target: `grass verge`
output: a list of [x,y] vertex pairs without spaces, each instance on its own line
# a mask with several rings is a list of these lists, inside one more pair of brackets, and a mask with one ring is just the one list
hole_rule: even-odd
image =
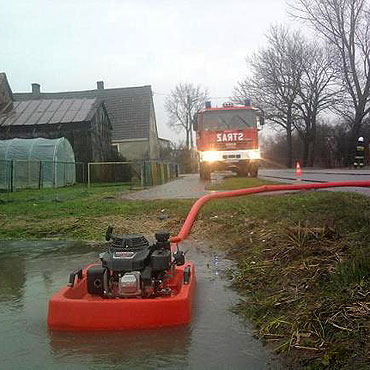
[[[238,267],[230,273],[233,283],[243,296],[243,300],[233,309],[255,323],[257,335],[281,354],[290,369],[368,369],[370,365],[370,345],[368,340],[370,333],[370,198],[351,193],[325,192],[306,192],[304,193],[278,196],[254,196],[216,201],[205,207],[194,227],[194,234],[199,238],[214,240],[214,244],[225,249],[237,262]],[[192,202],[187,200],[142,202],[130,202],[119,199],[123,187],[90,189],[80,188],[21,192],[12,194],[0,194],[0,239],[67,238],[102,241],[106,227],[110,224],[116,225],[120,232],[133,232],[153,234],[156,230],[166,228],[174,234],[179,230]]]
[[[137,232],[146,233],[161,224],[157,216],[165,216],[170,228],[175,218],[169,219],[167,213],[170,212],[177,217],[183,213],[183,203],[186,208],[186,202],[178,202],[173,204],[169,202],[144,202],[122,201],[121,194],[128,189],[129,185],[87,188],[85,187],[75,187],[55,189],[33,190],[11,193],[0,193],[0,239],[7,239],[70,238],[84,240],[102,240],[104,229],[110,224],[115,224],[124,232],[130,232],[130,229],[135,228]],[[187,202],[189,208],[191,203]]]
[[281,183],[273,182],[257,178],[243,177],[231,176],[227,176],[222,179],[222,181],[217,183],[212,183],[207,186],[207,190],[233,190],[245,188],[255,187],[259,186],[264,185],[283,184]]
[[370,345],[368,339],[370,332],[370,231],[370,199],[353,194],[323,192],[294,195],[256,200],[261,208],[253,209],[255,200],[245,201],[231,219],[224,221],[218,235],[233,234],[232,240],[223,240],[228,250],[238,263],[238,269],[230,273],[234,284],[245,298],[233,309],[255,323],[258,337],[273,347],[292,369],[370,369]]

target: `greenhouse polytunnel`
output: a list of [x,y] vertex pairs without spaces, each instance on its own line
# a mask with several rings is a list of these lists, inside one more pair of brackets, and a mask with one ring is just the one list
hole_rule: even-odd
[[75,158],[72,146],[66,138],[62,137],[57,139],[47,139],[43,138],[0,140],[0,189],[10,191],[18,189],[27,188],[60,187],[74,184],[76,181],[76,169]]

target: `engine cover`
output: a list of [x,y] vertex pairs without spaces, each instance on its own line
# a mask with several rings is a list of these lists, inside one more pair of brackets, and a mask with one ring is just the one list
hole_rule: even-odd
[[122,272],[126,271],[126,272],[144,269],[150,256],[150,249],[149,247],[141,251],[130,251],[121,249],[110,252],[105,252],[101,258],[102,262],[102,266],[107,268],[112,271],[118,271]]
[[102,266],[107,268],[112,271],[126,272],[143,270],[148,263],[150,258],[151,248],[147,239],[141,235],[128,234],[126,235],[121,235],[115,238],[112,245],[109,250],[101,255]]
[[[113,228],[109,227],[106,234],[106,240],[111,242],[107,251],[100,254],[101,266],[94,266],[88,269],[87,273],[88,293],[98,295],[106,298],[155,297],[162,295],[167,295],[171,290],[167,285],[166,280],[172,275],[165,273],[173,266],[169,232],[164,231],[160,231],[155,234],[156,241],[152,244],[142,235],[134,234],[125,234],[123,235],[113,234]],[[178,259],[176,263],[178,266]]]
[[134,272],[126,273],[121,277],[119,278],[118,287],[118,295],[123,297],[128,296],[136,296],[141,295],[140,281],[141,279],[140,272],[136,271],[132,271]]
[[151,264],[153,271],[162,271],[167,270],[170,268],[171,264],[171,253],[169,250],[165,249],[160,249],[154,251],[151,256]]
[[137,234],[125,234],[121,235],[115,235],[113,236],[112,247],[114,248],[132,250],[140,250],[144,248],[149,246],[149,242],[143,235]]
[[91,266],[87,271],[87,289],[89,294],[93,294],[102,295],[104,292],[104,277],[105,269],[101,266]]

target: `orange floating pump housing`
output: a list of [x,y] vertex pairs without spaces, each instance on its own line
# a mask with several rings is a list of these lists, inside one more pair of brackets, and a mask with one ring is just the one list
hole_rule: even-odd
[[178,235],[170,239],[167,232],[156,233],[156,242],[151,245],[142,236],[132,235],[112,235],[112,229],[108,229],[107,240],[113,240],[107,252],[100,255],[101,264],[89,265],[71,274],[68,286],[63,287],[51,297],[49,302],[48,325],[50,329],[68,331],[143,329],[187,324],[191,321],[196,281],[194,263],[185,261],[185,254],[179,250],[178,244],[188,236],[199,212],[203,205],[213,199],[241,196],[266,192],[322,189],[334,187],[370,187],[370,180],[313,184],[273,185],[209,194],[198,199],[191,209]]
[[[168,284],[172,291],[167,297],[143,298],[124,298],[110,299],[89,294],[87,290],[87,270],[95,265],[87,266],[82,272],[82,276],[73,287],[65,286],[53,295],[49,302],[48,325],[50,329],[60,331],[87,331],[94,330],[117,331],[131,329],[145,329],[181,325],[188,324],[191,320],[195,286],[195,272],[193,263],[174,268],[174,275]],[[184,285],[184,274],[186,270],[189,277],[188,283]]]
[[68,286],[62,288],[49,300],[48,327],[54,330],[111,330],[142,329],[187,324],[191,321],[192,306],[196,281],[193,262],[185,262],[185,253],[179,250],[177,245],[170,242],[168,232],[159,232],[155,234],[156,240],[152,245],[144,236],[131,234],[121,235],[113,234],[113,228],[108,228],[106,239],[111,241],[108,250],[100,255],[101,263],[89,265],[82,269],[71,273]]

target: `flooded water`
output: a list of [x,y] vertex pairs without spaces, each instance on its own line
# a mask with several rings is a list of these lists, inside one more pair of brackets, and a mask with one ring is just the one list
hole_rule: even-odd
[[165,329],[109,333],[50,333],[46,324],[48,300],[55,291],[66,284],[69,273],[76,268],[95,261],[102,248],[76,243],[56,241],[30,242],[0,242],[0,369],[200,369],[276,369],[277,365],[272,366],[270,357],[265,348],[253,337],[250,329],[246,328],[236,315],[229,311],[230,306],[238,300],[237,294],[227,287],[228,282],[220,277],[228,263],[225,259],[210,252],[204,252],[200,247],[188,242],[182,249],[189,249],[188,258],[196,262],[197,288],[193,321],[189,326]]

